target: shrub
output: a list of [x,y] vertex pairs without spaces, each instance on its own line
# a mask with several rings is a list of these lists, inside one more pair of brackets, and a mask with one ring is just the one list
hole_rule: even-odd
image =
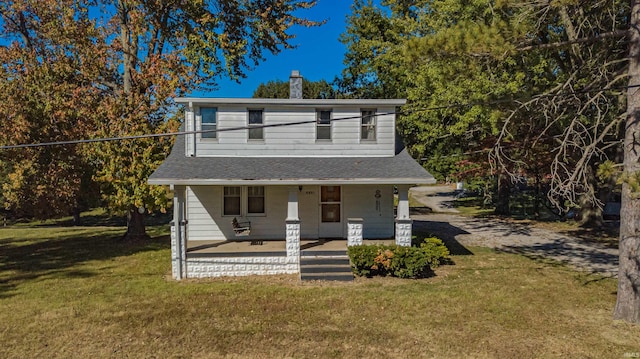
[[446,264],[450,263],[450,252],[441,239],[434,237],[429,237],[424,239],[420,246],[423,250],[428,259],[428,262],[432,269],[442,264]]
[[348,247],[348,253],[352,266],[352,270],[356,275],[369,277],[378,273],[371,273],[378,269],[374,269],[374,261],[377,255],[378,250],[377,246],[367,245],[360,245],[358,246],[352,246]]
[[427,276],[432,273],[432,269],[445,262],[448,261],[449,252],[440,239],[434,237],[430,237],[418,242],[420,246],[414,246],[408,247],[393,245],[362,245],[349,247],[348,252],[351,262],[353,272],[357,275],[370,277],[376,275],[389,275],[404,278],[418,278]]
[[413,278],[424,277],[431,272],[427,256],[421,248],[413,247],[396,246],[392,262],[390,268],[391,275],[402,278]]

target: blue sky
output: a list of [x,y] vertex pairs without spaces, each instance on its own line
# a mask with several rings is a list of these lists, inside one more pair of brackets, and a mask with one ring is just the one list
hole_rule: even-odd
[[278,54],[266,56],[267,60],[261,63],[251,71],[247,72],[247,78],[241,80],[239,84],[226,78],[218,81],[219,85],[218,90],[205,93],[195,93],[191,95],[210,97],[250,97],[259,84],[272,80],[287,80],[293,69],[299,70],[301,74],[305,79],[313,81],[324,80],[331,81],[340,74],[343,67],[342,63],[345,51],[344,45],[339,42],[338,37],[346,30],[346,17],[349,13],[352,1],[344,0],[319,0],[314,8],[300,13],[300,16],[306,17],[312,20],[327,20],[326,24],[319,27],[308,28],[300,27],[293,28],[290,33],[297,35],[291,42],[299,47],[291,50],[285,50]]
[[[307,80],[316,81],[324,79],[330,82],[341,73],[343,66],[342,62],[346,48],[339,42],[338,37],[346,30],[346,17],[350,12],[353,0],[317,0],[317,5],[311,9],[304,11],[300,11],[297,15],[311,20],[318,21],[327,20],[323,26],[308,28],[298,26],[290,29],[289,33],[297,36],[289,42],[297,46],[295,49],[285,50],[276,55],[267,54],[265,60],[246,73],[247,77],[240,80],[240,83],[224,78],[218,80],[218,89],[214,91],[196,91],[189,96],[208,97],[251,97],[254,91],[261,83],[265,83],[271,80],[288,80],[291,70],[299,70],[302,76]],[[0,45],[6,42],[5,34],[0,34]]]

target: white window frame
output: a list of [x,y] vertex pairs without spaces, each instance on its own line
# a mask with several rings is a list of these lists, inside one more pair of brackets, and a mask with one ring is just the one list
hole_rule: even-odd
[[[264,186],[245,186],[244,188],[247,195],[246,196],[246,216],[262,216],[266,215],[266,187]],[[263,211],[261,212],[249,212],[249,189],[252,188],[262,188],[262,201]],[[251,197],[255,197],[258,198],[261,196],[257,195],[255,195]]]
[[[374,142],[377,140],[378,126],[377,109],[371,109],[365,108],[360,111],[361,115],[360,122],[360,140],[363,142]],[[373,139],[364,138],[363,134],[365,129],[373,128]],[[372,123],[364,124],[365,118],[368,118],[372,120]]]
[[[222,216],[228,216],[226,217],[237,216],[241,216],[242,214],[242,186],[225,186],[223,187],[222,198]],[[226,207],[226,199],[229,198],[239,198],[239,204],[238,213],[234,213],[230,214],[225,213]],[[227,188],[237,188],[240,190],[238,194],[239,195],[227,195]]]
[[[267,208],[267,186],[223,186],[222,192],[221,215],[223,217],[261,217],[266,216]],[[239,214],[225,214],[225,203],[224,203],[226,195],[225,194],[225,188],[229,187],[240,187],[240,210]],[[263,191],[264,211],[261,213],[249,213],[249,187],[262,187]]]
[[[330,109],[316,109],[316,128],[315,126],[316,134],[316,141],[332,141],[333,136],[332,135],[333,111]],[[319,128],[326,128],[329,127],[329,138],[319,138]],[[328,124],[326,123],[321,123],[321,119],[322,113],[326,113],[327,111],[329,114]]]
[[[247,133],[247,137],[249,141],[264,141],[264,127],[254,128],[251,127],[264,126],[264,109],[247,109],[247,125],[248,129]],[[260,123],[256,124],[251,124],[251,113],[260,111]],[[251,138],[252,130],[260,130],[260,138]]]
[[[200,131],[213,129],[217,130],[219,127],[219,118],[218,114],[219,112],[217,107],[201,107],[199,111],[199,116],[200,118],[199,123]],[[208,109],[215,109],[215,123],[204,123],[205,116],[203,114],[203,110],[207,110]],[[200,139],[207,140],[217,140],[218,138],[217,132],[209,132],[207,133],[200,133]]]

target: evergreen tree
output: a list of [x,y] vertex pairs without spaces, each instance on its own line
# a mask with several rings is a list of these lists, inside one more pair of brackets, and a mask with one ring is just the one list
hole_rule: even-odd
[[[369,2],[357,11],[361,18],[352,18],[346,36],[349,42],[344,80],[367,93],[384,92],[380,97],[403,94],[395,89],[404,85],[409,103],[398,126],[413,154],[422,158],[457,156],[484,166],[498,179],[500,193],[508,194],[508,183],[524,178],[547,179],[549,199],[561,210],[576,204],[596,212],[590,218],[598,218],[596,168],[619,157],[620,133],[625,132],[625,166],[621,236],[620,283],[615,317],[634,322],[640,321],[640,260],[635,249],[640,241],[635,224],[640,211],[637,196],[632,196],[637,163],[634,158],[637,128],[635,89],[629,89],[626,113],[624,89],[628,76],[631,85],[637,84],[637,61],[640,38],[636,24],[640,17],[638,5],[630,13],[629,3],[615,0],[582,2],[572,1],[555,2],[493,1],[488,0],[466,3],[450,0],[409,3],[399,0],[381,1],[382,8],[377,9]],[[393,25],[393,29],[412,29],[388,42],[388,30],[375,35],[369,24]],[[349,34],[367,34],[367,43],[359,47],[358,37]],[[430,170],[445,168],[439,161],[429,160]],[[391,69],[382,64],[390,64],[390,55],[398,66]],[[503,202],[498,201],[498,209],[507,212]],[[628,124],[621,130],[625,118]]]
[[[336,98],[336,90],[326,80],[314,81],[309,81],[303,78],[303,98],[308,99],[332,99]],[[261,83],[256,89],[253,94],[253,98],[289,98],[290,94],[289,81],[272,80],[265,83]]]

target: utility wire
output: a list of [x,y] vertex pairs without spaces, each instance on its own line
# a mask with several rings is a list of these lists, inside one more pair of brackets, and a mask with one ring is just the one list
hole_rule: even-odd
[[[100,138],[60,141],[0,146],[0,150],[27,148],[41,147],[63,145],[70,145],[90,143],[119,141],[124,140],[131,140],[147,138],[154,138],[167,137],[179,135],[188,135],[201,133],[213,133],[264,128],[281,127],[317,123],[317,119],[309,120],[283,123],[247,126],[242,126],[229,128],[206,130],[182,131],[150,134],[110,137]],[[381,113],[377,113],[373,116],[380,116],[396,114],[404,114],[421,111],[435,111],[453,108],[458,108],[481,105],[491,105],[523,101],[527,100],[568,96],[596,92],[620,90],[626,90],[634,88],[640,88],[640,84],[620,87],[615,87],[593,90],[574,91],[566,93],[546,94],[541,94],[523,98],[503,99],[484,102],[470,102],[466,103],[422,108],[416,107],[412,108],[411,111],[396,111]],[[329,122],[364,118],[365,116],[360,115],[330,119]]]
[[[5,149],[29,148],[59,145],[66,145],[115,141],[148,138],[153,138],[166,137],[178,135],[187,135],[201,133],[212,133],[225,132],[249,129],[280,127],[305,124],[315,123],[318,121],[314,119],[315,120],[309,120],[283,123],[251,126],[243,126],[219,129],[203,130],[187,131],[167,132],[163,133],[125,136],[76,140],[61,141],[12,145],[0,146],[0,150]],[[353,116],[330,119],[329,122],[362,118],[364,116],[358,115],[360,116]],[[376,113],[375,116],[381,116],[402,113],[393,111],[395,112]]]

